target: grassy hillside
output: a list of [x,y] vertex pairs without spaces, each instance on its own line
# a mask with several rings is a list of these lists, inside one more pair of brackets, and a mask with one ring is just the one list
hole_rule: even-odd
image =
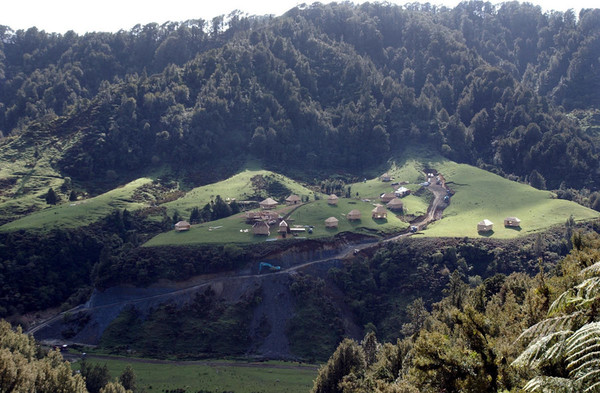
[[314,192],[288,177],[269,171],[260,169],[257,165],[251,163],[241,172],[225,180],[215,183],[195,188],[186,193],[183,197],[163,205],[167,207],[167,212],[171,215],[176,211],[184,218],[189,217],[191,210],[195,207],[201,208],[219,195],[222,199],[227,201],[232,200],[242,201],[251,198],[262,198],[271,197],[278,199],[271,193],[266,190],[258,188],[261,186],[268,187],[272,187],[276,192],[279,191],[284,198],[291,194],[295,194],[302,197],[307,197],[313,200],[315,199]]
[[[316,369],[312,366],[303,366],[291,363],[275,362],[266,362],[258,364],[245,362],[219,361],[211,361],[209,365],[192,362],[183,362],[161,363],[139,361],[124,358],[96,359],[89,357],[87,361],[91,364],[106,365],[112,378],[118,377],[129,363],[132,367],[137,377],[137,386],[139,391],[156,392],[174,391],[179,388],[186,392],[195,392],[200,391],[250,393],[256,392],[273,393],[285,392],[290,393],[305,393],[311,389],[313,380],[316,376]],[[79,369],[79,362],[72,364],[75,370]]]
[[[486,171],[471,166],[440,159],[430,164],[444,175],[449,185],[456,193],[451,199],[450,206],[445,210],[443,219],[429,226],[424,235],[434,237],[469,237],[490,236],[496,238],[512,238],[543,230],[555,225],[564,223],[572,215],[575,220],[587,220],[599,217],[599,213],[570,201],[556,199],[552,192],[538,190],[527,185],[511,181]],[[483,235],[478,233],[476,227],[478,222],[487,218],[494,223],[494,232]],[[504,217],[515,216],[521,219],[521,229],[504,228]]]
[[92,223],[110,214],[114,211],[120,209],[136,210],[145,206],[143,203],[134,202],[132,198],[134,191],[140,187],[151,182],[150,178],[140,178],[123,186],[93,198],[72,202],[65,203],[51,207],[47,207],[43,210],[33,213],[15,221],[0,226],[0,231],[8,231],[24,229],[29,230],[45,230],[58,227],[67,228],[74,228],[84,226]]

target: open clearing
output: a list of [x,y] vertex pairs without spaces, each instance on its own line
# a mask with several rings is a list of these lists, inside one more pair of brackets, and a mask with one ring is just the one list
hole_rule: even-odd
[[147,206],[144,204],[134,202],[132,198],[133,192],[138,188],[145,184],[150,183],[152,180],[148,178],[140,178],[123,186],[89,199],[63,203],[59,205],[48,207],[43,210],[36,212],[22,218],[6,224],[0,227],[0,231],[8,231],[24,229],[31,230],[46,230],[58,227],[67,228],[75,228],[88,225],[111,214],[116,210],[127,209],[131,211]]
[[[430,165],[445,176],[448,186],[455,191],[450,204],[444,211],[443,219],[432,224],[423,232],[425,236],[436,237],[474,237],[513,238],[537,232],[559,224],[564,224],[571,215],[578,221],[594,219],[599,217],[599,213],[570,201],[556,199],[553,193],[536,189],[525,184],[514,182],[478,168],[442,159]],[[494,224],[493,232],[482,234],[477,233],[477,223],[484,219],[490,219]],[[521,227],[517,229],[504,227],[504,218],[516,215],[521,221]]]
[[[128,364],[132,366],[137,378],[137,391],[156,392],[170,391],[183,388],[183,392],[195,392],[203,390],[213,392],[260,393],[305,393],[309,391],[317,374],[316,367],[309,365],[301,365],[297,363],[275,362],[256,363],[225,361],[213,361],[175,362],[109,357],[95,358],[93,354],[86,359],[91,364],[107,365],[112,379],[117,378]],[[71,365],[75,370],[79,369],[79,363],[75,362]]]

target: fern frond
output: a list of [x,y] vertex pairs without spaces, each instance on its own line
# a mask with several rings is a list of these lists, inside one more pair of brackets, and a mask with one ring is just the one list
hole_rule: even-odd
[[528,346],[512,363],[513,366],[518,367],[526,367],[539,368],[540,365],[544,364],[555,364],[563,358],[566,344],[566,338],[573,334],[571,330],[552,333],[539,338]]
[[581,299],[577,295],[574,289],[569,289],[561,294],[551,305],[548,312],[548,316],[552,316],[561,313],[565,312],[569,306],[574,303],[576,303]]
[[587,278],[595,276],[600,276],[600,262],[597,262],[592,265],[580,271],[579,275],[584,277]]
[[571,314],[552,318],[548,318],[533,325],[527,329],[517,338],[516,342],[530,342],[548,334],[561,331],[573,330],[575,326],[582,324],[585,316],[582,312],[578,311]]
[[582,298],[587,300],[596,298],[600,293],[600,277],[592,277],[585,280],[574,288],[577,290],[577,295]]
[[566,362],[570,377],[577,381],[585,390],[590,392],[595,391],[600,385],[600,373],[599,369],[600,363],[600,322],[587,323],[566,339]]
[[[588,387],[584,390],[584,393],[600,392],[600,381],[599,381]],[[598,372],[600,371],[595,371]]]
[[561,393],[574,392],[574,385],[572,381],[566,378],[554,377],[543,376],[539,376],[532,379],[524,386],[524,390],[527,392],[535,393],[539,392],[543,393],[550,392]]

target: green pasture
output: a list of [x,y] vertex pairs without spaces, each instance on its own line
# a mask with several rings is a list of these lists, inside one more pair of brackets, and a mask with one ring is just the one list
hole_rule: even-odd
[[[443,174],[450,187],[456,192],[448,208],[444,211],[442,220],[432,224],[423,232],[425,236],[436,237],[475,237],[512,238],[537,232],[559,224],[564,224],[571,215],[577,220],[587,220],[599,217],[599,213],[570,201],[556,199],[552,192],[539,190],[524,184],[514,182],[478,168],[441,159],[431,165]],[[478,222],[487,218],[494,223],[494,232],[479,234],[476,227]],[[521,229],[505,228],[503,224],[505,217],[515,216],[521,219]]]
[[[136,375],[136,384],[138,391],[155,392],[172,391],[183,388],[183,392],[192,393],[200,391],[246,393],[305,393],[310,390],[317,372],[314,366],[301,365],[297,363],[274,362],[254,363],[239,361],[181,362],[157,362],[122,358],[100,359],[88,357],[87,361],[91,364],[106,365],[112,378],[118,378],[128,364],[132,367]],[[79,362],[71,364],[74,370],[79,369]]]
[[[239,173],[225,180],[215,183],[195,188],[186,193],[182,198],[163,204],[167,208],[168,214],[172,215],[176,210],[182,218],[189,217],[191,210],[195,207],[201,208],[219,195],[227,202],[234,199],[238,201],[245,200],[255,194],[251,179],[255,176],[260,175],[274,179],[290,190],[290,194],[295,194],[301,197],[304,196],[314,200],[314,192],[291,179],[285,176],[270,171],[264,170],[251,166]],[[261,197],[266,198],[270,196],[266,192]]]
[[26,229],[46,230],[58,227],[69,228],[81,227],[92,223],[102,218],[107,216],[116,210],[128,209],[129,211],[144,207],[144,204],[133,202],[132,195],[135,190],[143,185],[153,181],[148,178],[140,178],[125,185],[95,197],[89,199],[72,202],[65,202],[59,205],[48,207],[44,209],[7,224],[0,226],[0,231],[8,231]]
[[[277,209],[283,217],[289,216],[287,221],[290,226],[300,226],[304,227],[313,226],[313,233],[304,232],[299,234],[297,238],[318,238],[332,236],[345,231],[382,234],[396,232],[409,226],[389,210],[387,219],[373,220],[370,214],[377,200],[367,202],[355,199],[340,198],[337,206],[328,205],[326,200],[322,199],[304,204],[295,208],[289,207],[281,207]],[[269,236],[253,235],[251,224],[246,223],[244,212],[226,218],[197,225],[193,225],[189,231],[177,232],[173,230],[158,235],[146,242],[143,246],[187,245],[213,243],[255,243],[269,241],[284,241],[295,238],[288,234],[285,239],[277,233],[278,225],[271,226]],[[426,212],[426,205],[416,197],[409,199],[407,205],[416,212],[424,207]],[[339,224],[338,229],[325,228],[324,220],[332,216],[338,218]],[[361,220],[352,221],[346,220],[346,214],[353,209],[361,210]]]

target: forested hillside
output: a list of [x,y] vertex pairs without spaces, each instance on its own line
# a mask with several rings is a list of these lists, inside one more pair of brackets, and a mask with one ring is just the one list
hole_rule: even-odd
[[304,171],[362,171],[388,160],[388,153],[415,142],[426,143],[451,158],[535,183],[536,187],[597,189],[598,131],[600,95],[600,9],[590,9],[579,13],[542,12],[539,7],[511,2],[498,6],[475,0],[450,9],[416,4],[403,7],[387,4],[320,4],[293,9],[279,18],[243,17],[235,13],[226,18],[145,25],[115,33],[55,34],[32,29],[14,32],[8,27],[0,28],[0,130],[7,139],[28,133],[33,142],[39,129],[74,140],[53,163],[57,170],[77,182],[108,180],[113,185],[125,178],[167,164],[201,183],[220,173],[201,173],[208,164],[233,172],[240,158],[251,154],[278,168],[302,167]]

